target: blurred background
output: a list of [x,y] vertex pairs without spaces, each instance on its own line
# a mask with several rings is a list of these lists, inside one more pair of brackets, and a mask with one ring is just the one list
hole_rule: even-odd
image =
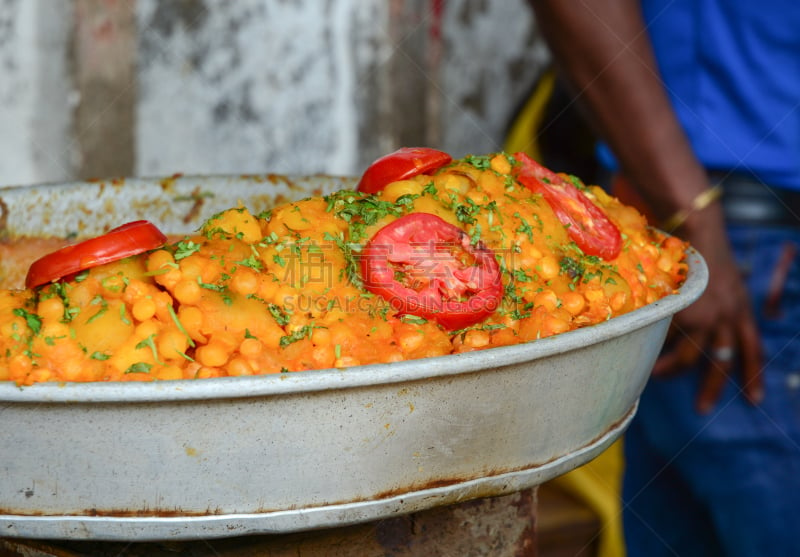
[[456,157],[501,150],[509,121],[550,59],[525,0],[205,0],[0,0],[0,186],[114,177],[228,173],[359,174],[373,159],[402,145],[426,145],[441,148]]

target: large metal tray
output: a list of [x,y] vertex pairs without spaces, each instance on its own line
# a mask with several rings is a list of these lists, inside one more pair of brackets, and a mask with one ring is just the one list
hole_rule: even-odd
[[[598,325],[522,345],[414,361],[269,376],[147,383],[41,384],[23,388],[0,382],[0,537],[126,540],[198,539],[260,533],[282,533],[363,522],[481,497],[506,494],[539,484],[589,461],[620,435],[631,418],[674,314],[699,297],[707,281],[707,268],[698,253],[689,252],[690,275],[678,294]],[[7,237],[42,234],[97,233],[130,219],[148,218],[176,234],[196,229],[206,216],[242,201],[256,212],[280,201],[352,186],[352,180],[324,177],[247,177],[182,177],[15,188],[0,191],[1,229]]]

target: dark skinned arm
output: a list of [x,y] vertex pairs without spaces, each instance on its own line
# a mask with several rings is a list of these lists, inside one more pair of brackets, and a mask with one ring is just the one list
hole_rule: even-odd
[[[559,71],[572,87],[596,131],[608,144],[620,162],[622,172],[639,193],[658,222],[663,222],[678,212],[690,209],[695,198],[710,187],[706,173],[696,158],[672,107],[661,80],[637,0],[531,0],[540,30],[547,40]],[[670,339],[654,370],[655,375],[671,375],[693,364],[708,365],[697,398],[699,412],[709,412],[718,399],[731,371],[731,362],[715,361],[712,355],[717,348],[730,347],[735,349],[741,367],[740,384],[747,399],[756,404],[763,396],[760,340],[748,297],[725,232],[723,212],[718,202],[697,211],[691,211],[680,227],[672,232],[689,241],[706,259],[710,275],[709,285],[699,300],[674,318]]]

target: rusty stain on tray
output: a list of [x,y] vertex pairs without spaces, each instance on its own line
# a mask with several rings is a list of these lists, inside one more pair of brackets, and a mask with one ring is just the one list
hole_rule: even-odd
[[[11,508],[0,508],[0,515],[51,516],[63,516],[67,513],[71,516],[100,517],[189,517],[218,516],[229,514],[218,508],[209,508],[201,512],[178,509],[162,509],[145,507],[141,509],[103,509],[93,508],[56,514],[52,514],[26,509],[22,511]],[[467,476],[438,479],[420,483],[415,483],[380,492],[368,497],[360,497],[342,501],[324,502],[312,505],[304,505],[302,509],[310,509],[322,507],[357,504],[363,502],[388,499],[460,484],[482,478],[489,478],[511,472],[523,471],[543,465],[544,463],[528,467],[523,467],[501,470],[491,470],[476,476]],[[469,499],[488,497],[505,494],[507,486],[503,484],[500,489],[491,487],[470,491]],[[246,512],[256,514],[266,514],[285,511],[285,508],[272,508],[263,506]]]

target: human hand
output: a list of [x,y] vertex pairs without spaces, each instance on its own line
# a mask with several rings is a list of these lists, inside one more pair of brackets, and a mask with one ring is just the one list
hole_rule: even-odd
[[709,271],[709,282],[705,292],[695,303],[674,317],[665,350],[654,367],[653,375],[657,377],[673,376],[692,368],[702,368],[704,375],[696,400],[696,407],[699,413],[709,413],[718,400],[733,369],[738,370],[740,387],[745,398],[755,405],[763,399],[762,358],[759,334],[747,292],[739,270],[736,265],[723,228],[712,219],[701,222],[688,223],[683,237],[705,257]]

